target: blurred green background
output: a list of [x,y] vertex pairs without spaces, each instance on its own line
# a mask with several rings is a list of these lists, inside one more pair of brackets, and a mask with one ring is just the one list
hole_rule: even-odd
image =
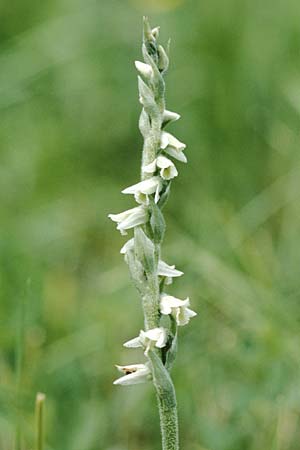
[[1,2],[0,55],[0,297],[0,450],[15,450],[15,428],[21,429],[22,450],[34,448],[34,402],[36,391],[46,392],[47,450],[160,450],[160,435],[154,394],[151,384],[124,388],[111,385],[118,375],[113,364],[142,362],[142,352],[124,349],[121,343],[135,336],[142,325],[142,311],[119,250],[125,241],[107,218],[109,212],[119,212],[135,205],[131,198],[119,194],[121,189],[138,181],[142,141],[137,126],[139,111],[134,60],[141,58],[141,15],[149,15],[153,26],[161,25],[161,43],[172,37],[170,70],[167,76],[167,106],[183,115],[181,120],[168,129],[187,144],[188,165],[176,164],[180,171],[165,211],[168,227],[163,252],[164,259],[186,273],[168,291],[182,298],[188,295],[198,316],[180,331],[179,351],[173,374],[179,405],[180,437],[183,450],[300,450],[300,356],[299,352],[300,288],[300,158],[299,153],[300,133],[300,4],[298,0],[43,0]]

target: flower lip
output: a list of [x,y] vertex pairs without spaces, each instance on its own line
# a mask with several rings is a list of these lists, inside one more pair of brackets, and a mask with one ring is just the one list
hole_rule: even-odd
[[187,162],[187,159],[183,152],[183,151],[186,147],[187,146],[172,135],[170,133],[163,131],[161,134],[161,147],[164,151],[164,152],[178,160],[182,162]]
[[183,275],[184,274],[183,272],[176,269],[175,270],[175,265],[170,266],[168,264],[161,260],[159,260],[158,267],[158,274],[159,276],[170,277],[178,277]]
[[128,341],[123,344],[126,348],[135,348],[142,347],[145,349],[144,354],[147,355],[149,351],[155,347],[159,348],[163,348],[166,344],[168,336],[168,333],[166,329],[162,327],[152,329],[145,331],[141,329],[139,336]]
[[160,168],[160,175],[162,179],[169,180],[177,176],[178,172],[174,164],[170,159],[165,156],[161,155],[159,155],[156,159],[147,165],[142,168],[143,172],[153,174],[158,166],[159,170]]
[[160,310],[163,315],[171,315],[175,319],[178,326],[182,326],[187,324],[189,322],[190,318],[194,317],[198,314],[187,307],[190,305],[189,298],[184,299],[186,300],[181,300],[175,297],[162,293],[161,296],[160,306]]
[[118,214],[109,214],[108,217],[113,221],[117,223],[117,228],[123,235],[127,234],[125,230],[133,228],[136,226],[146,223],[148,219],[148,213],[146,209],[141,204],[140,206],[130,209]]
[[146,382],[151,378],[151,371],[149,366],[146,362],[146,364],[135,364],[124,366],[116,365],[116,367],[121,373],[126,374],[116,380],[115,380],[113,384],[118,385],[127,385],[138,384]]
[[128,187],[123,190],[122,191],[123,194],[132,194],[134,195],[136,200],[139,200],[140,196],[140,194],[144,194],[145,196],[150,195],[155,193],[155,202],[157,203],[159,199],[159,194],[162,188],[162,182],[161,178],[157,176],[150,177],[152,178],[147,179]]

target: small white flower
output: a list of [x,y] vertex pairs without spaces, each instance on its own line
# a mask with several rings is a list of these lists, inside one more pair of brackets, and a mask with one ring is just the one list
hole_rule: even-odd
[[175,270],[175,265],[170,266],[168,264],[161,260],[159,260],[158,265],[158,276],[161,276],[166,277],[165,280],[165,284],[168,285],[172,284],[172,278],[174,277],[178,277],[183,275],[183,272],[176,269]]
[[164,110],[163,115],[163,125],[165,125],[171,122],[179,120],[181,116],[178,113],[166,110]]
[[120,251],[120,253],[126,255],[127,251],[128,251],[134,248],[134,238],[132,238],[126,242],[123,246]]
[[123,366],[116,365],[116,367],[119,371],[125,375],[120,378],[115,380],[113,384],[118,385],[129,385],[143,383],[148,381],[151,377],[151,371],[148,364],[135,364],[131,365]]
[[171,134],[167,132],[163,131],[161,134],[161,147],[165,152],[166,153],[178,160],[182,162],[187,162],[187,159],[183,152],[183,151],[186,147],[186,145],[185,144],[181,142]]
[[145,332],[146,331],[141,330],[139,336],[128,341],[124,345],[125,347],[130,348],[134,348],[143,347],[145,350],[144,354],[147,355],[149,351],[155,347],[159,348],[163,348],[166,344],[168,336],[166,328],[161,327],[157,328],[151,329]]
[[160,310],[163,315],[172,315],[176,321],[178,326],[182,326],[187,324],[191,318],[198,314],[187,307],[190,306],[189,297],[185,300],[181,300],[175,297],[162,293],[161,296],[160,306]]
[[138,61],[135,61],[135,66],[139,73],[146,78],[149,79],[153,76],[153,70],[151,66],[142,62]]
[[178,172],[174,164],[171,160],[166,157],[162,155],[160,155],[151,163],[143,167],[143,171],[146,173],[154,173],[157,166],[160,170],[160,175],[163,179],[168,180],[172,179],[178,175]]
[[117,228],[123,236],[127,234],[125,230],[133,228],[136,226],[146,223],[148,219],[148,212],[142,205],[137,207],[130,209],[118,214],[109,214],[108,217],[114,222],[118,223]]
[[157,39],[159,36],[160,27],[158,26],[154,28],[153,27],[152,31],[151,31],[154,38]]
[[149,201],[147,196],[155,193],[155,203],[157,203],[159,199],[159,194],[162,188],[162,182],[159,176],[155,176],[150,178],[133,185],[123,190],[122,193],[127,194],[134,194],[135,198],[138,203],[148,204]]

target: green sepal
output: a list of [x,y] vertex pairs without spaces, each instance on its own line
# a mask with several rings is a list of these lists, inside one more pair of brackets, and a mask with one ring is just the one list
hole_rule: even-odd
[[148,274],[152,274],[156,271],[155,256],[155,250],[154,245],[150,239],[145,234],[141,227],[135,227],[134,234],[135,255],[137,260],[143,265],[144,271]]
[[148,115],[144,108],[143,107],[139,120],[139,129],[143,137],[145,138],[149,135],[151,128],[150,120]]
[[160,194],[160,198],[157,205],[162,210],[167,202],[169,198],[171,186],[171,181],[169,181],[164,191]]
[[149,351],[148,355],[149,361],[150,359],[152,365],[152,369],[153,381],[159,398],[163,400],[165,407],[170,410],[176,407],[176,400],[174,387],[169,373],[159,357],[154,351]]
[[150,207],[150,224],[152,232],[153,240],[156,244],[160,244],[163,240],[164,235],[166,227],[164,218],[162,213],[158,205],[153,202],[151,202]]
[[150,116],[154,117],[159,115],[159,112],[158,107],[155,101],[154,95],[152,91],[149,87],[143,80],[139,75],[138,77],[138,85],[140,100],[143,105],[145,110]]
[[126,261],[129,267],[131,277],[136,288],[140,293],[142,295],[144,295],[146,287],[147,287],[145,274],[143,266],[139,260],[137,259],[133,250],[129,250],[126,254]]
[[165,365],[168,371],[170,371],[171,370],[173,365],[176,358],[178,346],[177,333],[177,327],[176,320],[171,316],[170,315],[171,324],[171,328],[170,335],[172,340],[166,355],[166,360]]
[[162,46],[160,44],[158,47],[158,67],[159,71],[163,73],[167,71],[169,66],[169,58],[166,52]]

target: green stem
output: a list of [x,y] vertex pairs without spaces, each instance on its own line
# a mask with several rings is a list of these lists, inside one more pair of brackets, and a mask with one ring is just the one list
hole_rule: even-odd
[[155,352],[150,351],[148,357],[152,363],[153,373],[153,379],[157,397],[159,412],[161,433],[162,437],[162,450],[179,450],[178,421],[176,397],[174,386],[170,375]]

